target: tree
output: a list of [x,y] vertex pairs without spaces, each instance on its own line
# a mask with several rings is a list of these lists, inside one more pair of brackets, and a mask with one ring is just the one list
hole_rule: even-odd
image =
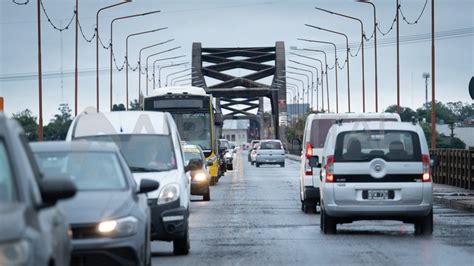
[[130,102],[130,106],[129,110],[143,110],[142,106],[140,106],[140,102],[136,99],[134,99]]
[[[411,108],[405,107],[400,106],[400,117],[403,122],[410,122],[412,121],[412,117],[417,117],[417,113],[413,110]],[[386,112],[392,113],[396,113],[397,111],[397,105],[392,105],[388,107],[387,107],[385,111]]]
[[37,117],[33,116],[32,112],[28,109],[25,110],[14,114],[11,116],[18,121],[23,128],[26,136],[29,141],[37,141],[38,139],[38,130]]
[[474,104],[464,103],[460,101],[456,102],[447,102],[446,106],[456,117],[456,121],[459,122],[463,121],[467,118],[471,116],[474,116]]
[[72,122],[72,117],[71,113],[72,111],[67,104],[61,104],[58,109],[60,113],[55,115],[48,125],[44,127],[44,140],[65,140],[69,128]]
[[[445,105],[441,102],[436,102],[436,118],[437,122],[440,122],[440,120],[444,121],[446,123],[454,121],[456,121],[456,117],[454,113]],[[416,112],[417,112],[419,118],[426,118],[427,123],[431,123],[431,102],[427,104],[426,108],[418,108]]]
[[119,103],[121,104],[113,104],[112,111],[125,111],[126,109],[124,105],[125,104]]

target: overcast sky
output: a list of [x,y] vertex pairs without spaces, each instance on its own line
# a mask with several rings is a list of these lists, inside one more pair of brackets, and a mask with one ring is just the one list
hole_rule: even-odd
[[[112,18],[154,10],[162,10],[159,14],[119,21],[114,24],[114,49],[119,65],[123,62],[125,51],[125,37],[131,33],[165,27],[170,29],[130,39],[129,54],[131,65],[136,65],[139,48],[158,42],[174,38],[172,42],[150,51],[157,52],[178,46],[183,47],[165,56],[187,55],[173,62],[190,61],[192,42],[201,42],[203,47],[274,46],[275,41],[284,41],[286,49],[290,52],[290,47],[328,49],[328,47],[298,41],[297,37],[335,42],[340,49],[337,54],[341,63],[345,58],[345,39],[340,36],[304,27],[305,23],[320,26],[347,33],[355,47],[351,50],[355,55],[360,37],[360,26],[354,21],[316,11],[317,6],[363,19],[366,34],[371,35],[373,28],[372,8],[368,5],[348,0],[315,1],[301,0],[135,0],[131,3],[103,11],[100,18],[100,29],[101,39],[108,44],[110,37],[110,22]],[[36,0],[24,6],[14,5],[11,0],[0,0],[0,95],[5,98],[5,112],[9,114],[28,108],[38,114],[37,50],[36,15]],[[436,31],[442,33],[443,38],[436,41],[436,99],[444,102],[453,101],[472,102],[468,93],[468,83],[474,72],[474,0],[436,0]],[[74,97],[74,26],[61,33],[53,29],[42,14],[44,90],[44,107],[45,123],[56,113],[59,103],[68,103],[73,109]],[[416,108],[423,104],[425,96],[423,72],[431,72],[431,46],[429,38],[431,18],[430,0],[423,15],[417,24],[409,25],[400,20],[400,35],[403,40],[411,38],[414,42],[402,42],[400,49],[401,81],[401,105]],[[395,29],[384,36],[378,33],[379,106],[380,110],[396,102],[396,54]],[[87,43],[82,37],[79,41],[79,110],[95,105],[95,42]],[[43,0],[45,9],[55,25],[66,25],[73,14],[75,0]],[[79,15],[85,34],[88,39],[93,34],[97,9],[118,1],[80,0]],[[366,43],[365,58],[365,67],[367,111],[374,111],[374,59],[373,40]],[[361,53],[356,58],[350,57],[350,72],[352,111],[361,111]],[[388,31],[395,14],[395,0],[373,0],[377,8],[378,20],[382,31]],[[401,0],[401,7],[408,20],[415,20],[423,8],[425,0]],[[125,99],[125,72],[114,72],[114,103],[123,103]],[[100,87],[101,110],[109,109],[109,71],[102,71]],[[339,71],[339,111],[347,111],[347,84],[345,69]],[[130,98],[137,98],[138,73],[130,71]],[[108,69],[109,61],[108,51],[100,48],[100,69]],[[335,106],[334,69],[329,74],[329,85],[331,92],[331,107]],[[314,62],[298,58],[287,54],[287,58],[313,64]],[[334,55],[332,51],[328,55],[328,65],[334,65]],[[163,71],[163,76],[180,69],[176,68],[168,71]],[[318,57],[317,53],[304,55]]]

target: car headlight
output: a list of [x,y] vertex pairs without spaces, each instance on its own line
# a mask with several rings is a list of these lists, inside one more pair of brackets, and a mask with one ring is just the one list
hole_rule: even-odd
[[225,158],[232,158],[232,153],[228,152],[225,154]]
[[133,235],[137,233],[138,229],[138,220],[132,216],[128,216],[120,219],[104,221],[100,223],[97,227],[98,232],[105,236],[117,237],[121,237]]
[[30,261],[32,250],[30,244],[27,240],[22,239],[22,240],[13,241],[0,244],[0,265],[21,265],[26,264]]
[[179,185],[175,183],[170,183],[172,184],[165,185],[161,191],[159,195],[157,203],[158,205],[167,203],[172,202],[178,199],[179,197],[180,190],[179,189]]
[[193,177],[192,179],[195,181],[202,182],[200,181],[204,181],[208,178],[207,177],[204,172],[201,171],[201,172],[196,173]]

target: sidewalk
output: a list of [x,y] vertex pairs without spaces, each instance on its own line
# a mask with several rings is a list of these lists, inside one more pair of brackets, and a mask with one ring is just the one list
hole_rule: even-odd
[[[455,209],[463,210],[467,211],[474,212],[474,190],[469,190],[452,186],[433,183],[433,188],[434,202],[442,204]],[[300,161],[300,156],[290,154],[286,154],[287,159],[295,161]]]

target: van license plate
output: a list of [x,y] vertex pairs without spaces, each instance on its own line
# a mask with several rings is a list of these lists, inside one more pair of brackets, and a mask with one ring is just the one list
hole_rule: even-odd
[[367,199],[370,200],[382,200],[389,199],[389,191],[387,190],[368,190],[368,195]]

